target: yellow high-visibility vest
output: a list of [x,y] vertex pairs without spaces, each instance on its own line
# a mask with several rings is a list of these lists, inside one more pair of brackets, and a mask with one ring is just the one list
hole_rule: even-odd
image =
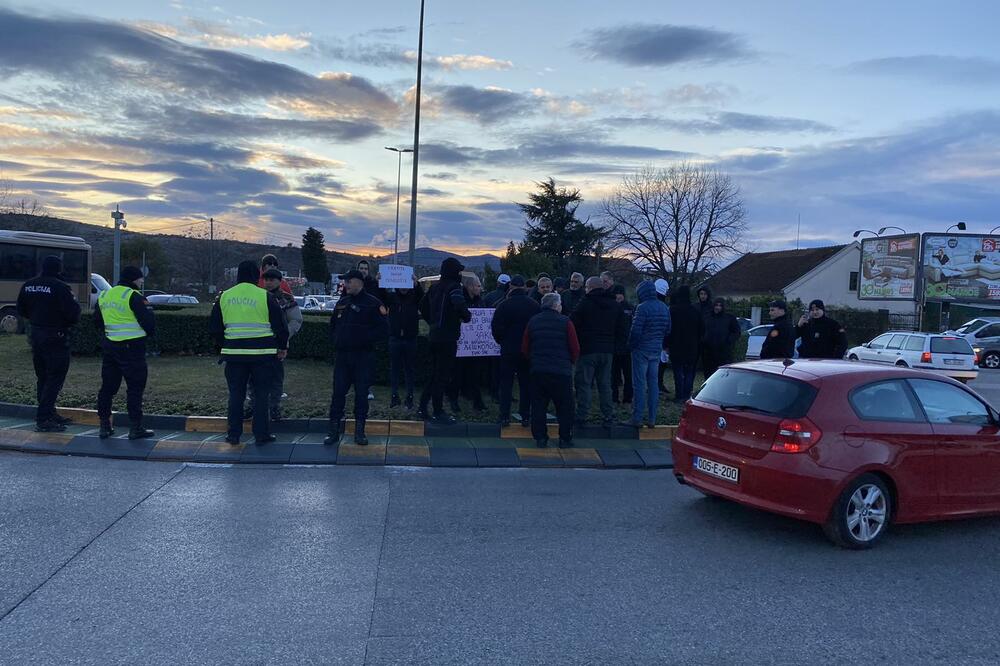
[[[221,293],[219,303],[225,328],[224,337],[227,342],[239,340],[273,338],[273,332],[271,328],[267,303],[268,294],[266,290],[249,283],[241,283]],[[276,347],[257,349],[236,348],[224,343],[222,354],[260,355],[277,354]]]
[[135,290],[125,286],[119,285],[101,293],[98,299],[98,303],[104,324],[105,334],[108,340],[115,342],[122,342],[146,337],[146,332],[140,325],[130,306],[130,299]]

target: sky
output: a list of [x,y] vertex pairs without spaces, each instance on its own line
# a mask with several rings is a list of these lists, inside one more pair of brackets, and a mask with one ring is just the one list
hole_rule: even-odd
[[[940,231],[958,220],[983,233],[1000,223],[996,204],[1000,173],[1000,50],[995,37],[1000,5],[989,1],[841,3],[640,0],[482,3],[454,0],[427,0],[420,147],[417,243],[465,253],[496,252],[522,237],[523,219],[516,206],[544,178],[582,192],[581,216],[600,224],[600,203],[629,172],[687,161],[727,172],[742,189],[749,223],[748,248],[764,250],[845,243],[854,230],[898,226],[910,231]],[[0,176],[19,198],[37,199],[51,214],[104,225],[119,204],[132,230],[178,233],[203,231],[210,216],[229,237],[297,245],[308,225],[323,231],[329,249],[380,254],[391,251],[394,235],[398,157],[384,146],[412,147],[419,0],[239,2],[190,0],[11,3],[0,1]],[[408,243],[410,156],[402,156],[401,249]]]

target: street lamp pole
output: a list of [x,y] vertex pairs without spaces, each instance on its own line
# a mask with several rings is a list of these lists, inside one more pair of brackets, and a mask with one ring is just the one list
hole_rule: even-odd
[[402,149],[394,147],[390,147],[386,146],[385,149],[391,151],[396,152],[398,156],[397,185],[396,218],[395,226],[394,249],[394,254],[393,263],[398,264],[398,245],[399,223],[400,204],[401,182],[401,159],[403,153],[412,153],[413,149]]
[[421,0],[420,5],[417,74],[415,96],[415,115],[412,174],[409,243],[409,264],[414,267],[415,261],[416,225],[417,202],[418,172],[420,115],[422,66],[423,37],[424,27],[424,0]]
[[858,229],[853,234],[853,238],[857,238],[860,234],[865,232],[870,233],[877,237],[881,235],[879,234],[881,233],[866,229]]
[[951,229],[956,228],[960,231],[965,231],[967,227],[965,222],[959,222],[949,226],[945,233],[950,233]]
[[896,229],[905,234],[906,230],[900,227],[896,226],[888,226],[882,227],[878,230],[878,235],[882,235],[886,231],[889,229]]

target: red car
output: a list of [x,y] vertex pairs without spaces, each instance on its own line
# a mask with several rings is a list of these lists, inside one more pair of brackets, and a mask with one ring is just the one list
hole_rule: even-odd
[[686,405],[672,447],[677,480],[704,493],[779,514],[821,524],[832,541],[847,548],[869,548],[884,536],[891,523],[905,523],[1000,513],[1000,415],[972,390],[951,379],[906,368],[881,368],[842,361],[812,360],[765,360],[720,368]]

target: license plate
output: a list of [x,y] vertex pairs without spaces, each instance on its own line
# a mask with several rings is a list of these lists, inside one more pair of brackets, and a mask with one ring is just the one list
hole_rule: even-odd
[[957,359],[945,359],[944,362],[947,365],[963,365],[963,360]]
[[700,457],[693,457],[693,467],[702,472],[734,483],[738,482],[739,474],[739,469],[735,467],[730,466],[714,461]]

